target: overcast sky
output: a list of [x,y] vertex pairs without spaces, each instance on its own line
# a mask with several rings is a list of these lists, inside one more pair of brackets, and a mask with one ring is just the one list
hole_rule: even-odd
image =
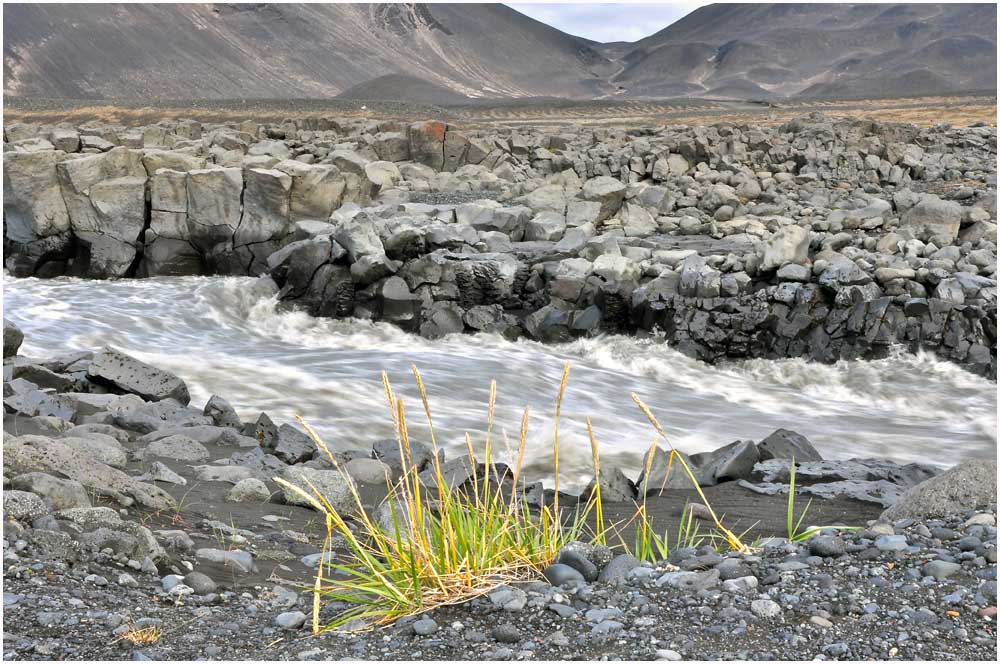
[[676,2],[660,4],[626,3],[506,3],[517,11],[571,34],[600,42],[635,41],[659,31],[707,2]]

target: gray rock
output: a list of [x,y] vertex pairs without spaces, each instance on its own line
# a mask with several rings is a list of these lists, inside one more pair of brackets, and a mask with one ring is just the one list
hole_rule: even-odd
[[515,626],[508,623],[504,623],[495,626],[491,631],[493,638],[497,641],[503,643],[518,643],[521,639],[521,635],[519,631]]
[[662,661],[683,661],[683,656],[679,653],[670,649],[657,649],[655,652],[657,660]]
[[957,563],[941,560],[932,560],[923,566],[922,573],[927,576],[931,576],[940,581],[952,576],[961,570],[961,565]]
[[754,441],[736,441],[730,444],[711,452],[692,456],[692,461],[699,466],[699,482],[704,485],[710,485],[727,480],[750,479],[755,466],[760,460],[760,456]]
[[810,554],[821,557],[837,557],[845,554],[845,543],[840,537],[833,535],[818,535],[811,537],[808,541],[808,546]]
[[195,557],[206,562],[220,564],[241,575],[247,575],[257,570],[257,566],[252,555],[248,552],[233,550],[227,550],[211,548],[200,548],[195,551]]
[[891,552],[896,551],[904,551],[908,546],[906,535],[881,535],[875,539],[875,547],[881,551]]
[[169,510],[177,508],[175,500],[160,488],[140,482],[121,471],[99,462],[60,441],[38,436],[23,436],[19,437],[7,437],[4,443],[4,460],[5,468],[15,472],[42,472],[78,481],[86,488],[98,494],[112,497],[125,505],[131,505],[133,501],[153,510]]
[[307,619],[306,614],[300,611],[293,611],[279,614],[275,619],[275,624],[279,627],[286,630],[298,630],[304,625]]
[[976,459],[963,462],[943,473],[914,486],[903,494],[894,505],[888,508],[882,515],[882,520],[895,521],[904,518],[920,518],[932,516],[939,516],[995,503],[997,487],[997,463],[995,459]]
[[802,227],[792,225],[783,227],[762,245],[760,269],[764,271],[773,270],[790,263],[803,263],[807,259],[810,235],[808,230]]
[[226,501],[238,503],[259,503],[268,502],[270,498],[270,492],[266,484],[258,478],[246,478],[240,480],[235,483],[226,496]]
[[208,460],[210,455],[206,447],[194,439],[181,435],[172,435],[149,443],[143,451],[144,458],[163,458],[192,463],[200,463]]
[[628,578],[630,572],[641,565],[641,561],[631,554],[621,554],[614,557],[601,571],[597,579],[600,583],[607,583],[611,584],[623,581]]
[[601,176],[588,180],[583,186],[581,195],[584,200],[598,202],[601,207],[595,222],[602,221],[611,217],[620,210],[625,194],[625,185],[619,180],[606,176]]
[[900,218],[900,227],[912,231],[917,238],[925,241],[935,237],[946,237],[953,241],[958,235],[962,218],[962,207],[956,202],[943,200],[932,194],[924,194],[917,204],[902,214]]
[[793,459],[797,462],[812,461],[821,461],[822,457],[805,437],[793,431],[784,429],[778,429],[771,434],[757,445],[761,460],[774,459]]
[[204,409],[203,414],[210,417],[216,426],[220,426],[237,428],[241,428],[242,424],[235,410],[225,399],[217,395],[213,395],[206,404]]
[[427,636],[433,634],[438,631],[439,627],[437,623],[432,618],[422,618],[422,619],[415,621],[412,625],[413,632],[417,635],[422,636]]
[[46,473],[38,472],[32,472],[16,476],[12,479],[11,486],[16,489],[37,494],[46,500],[54,511],[58,511],[80,507],[90,507],[91,503],[87,491],[83,484],[74,480],[59,478]]
[[50,510],[42,499],[36,494],[18,490],[3,490],[3,511],[7,517],[28,523],[48,514]]
[[273,448],[266,448],[283,461],[290,464],[295,464],[311,458],[317,447],[309,436],[290,424],[282,424],[278,429]]
[[23,334],[19,328],[12,322],[4,318],[3,323],[3,358],[15,356],[23,340]]
[[173,399],[185,405],[189,402],[190,398],[187,386],[180,378],[173,374],[157,368],[110,348],[105,348],[94,355],[87,371],[88,377],[98,382],[105,383],[125,392],[136,394],[146,400],[157,401],[165,399]]
[[574,568],[564,564],[553,564],[545,568],[543,574],[552,586],[561,586],[567,584],[571,584],[575,585],[587,582],[582,574]]
[[191,588],[198,595],[207,595],[217,591],[217,585],[207,574],[195,571],[187,574],[183,579],[184,584]]
[[779,604],[769,599],[761,599],[751,602],[751,610],[754,615],[760,618],[767,619],[775,618],[781,615],[782,610]]
[[[282,474],[282,478],[311,496],[315,496],[316,491],[320,492],[326,502],[341,514],[347,514],[357,508],[351,487],[353,483],[350,477],[339,470],[325,470],[299,466],[290,467]],[[281,486],[285,501],[289,504],[315,507],[310,501],[305,500],[302,496],[285,486]]]
[[599,573],[598,568],[579,551],[572,549],[564,549],[559,552],[556,559],[556,563],[571,567],[581,574],[586,581],[591,582],[597,580]]

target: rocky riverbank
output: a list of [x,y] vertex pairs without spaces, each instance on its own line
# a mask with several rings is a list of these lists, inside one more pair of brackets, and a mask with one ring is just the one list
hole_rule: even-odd
[[809,357],[820,361],[882,357],[893,344],[933,350],[983,375],[996,375],[996,129],[988,126],[920,128],[910,125],[826,118],[815,114],[774,127],[738,125],[612,129],[464,129],[437,122],[408,123],[308,118],[269,124],[204,125],[194,121],[172,121],[144,127],[11,125],[5,128],[5,265],[12,274],[108,278],[207,273],[270,275],[284,300],[315,315],[384,320],[431,338],[459,331],[491,331],[549,341],[608,332],[659,332],[683,352],[707,361],[730,357]]
[[[262,415],[245,423],[220,396],[193,408],[184,379],[110,349],[44,358],[19,356],[20,330],[4,323],[4,639],[7,656],[19,659],[331,659],[510,659],[625,658],[629,659],[810,658],[996,659],[996,463],[976,460],[949,469],[868,459],[825,461],[803,436],[782,429],[760,441],[739,441],[688,459],[713,506],[733,530],[751,529],[755,547],[751,554],[719,553],[709,546],[674,548],[666,560],[642,563],[619,551],[584,546],[564,551],[542,579],[499,589],[488,596],[360,635],[309,636],[310,587],[325,532],[318,514],[278,487],[271,478],[310,479],[334,501],[348,481],[355,483],[373,511],[384,497],[384,478],[401,472],[393,441],[375,441],[366,449],[335,447],[348,477],[331,468],[300,429]],[[654,524],[674,533],[682,511],[699,498],[690,488],[665,475],[665,454],[659,453],[646,476],[632,477],[613,467],[601,470],[609,517],[628,517],[636,499],[647,493]],[[800,544],[783,538],[791,456],[796,458],[798,488],[813,499],[806,524],[858,526],[856,531],[830,531]],[[466,461],[445,458],[447,473],[459,482],[471,472]],[[528,489],[529,500],[552,495],[536,484]],[[415,442],[416,458],[429,459],[429,451]],[[341,608],[335,603],[323,609],[327,620]],[[152,643],[135,641],[156,629]]]

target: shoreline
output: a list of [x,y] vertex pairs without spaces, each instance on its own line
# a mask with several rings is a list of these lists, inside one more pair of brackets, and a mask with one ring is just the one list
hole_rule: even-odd
[[[41,361],[17,356],[18,333],[5,325],[5,423],[4,512],[13,519],[5,527],[5,627],[9,648],[24,659],[148,657],[158,659],[327,658],[346,651],[359,659],[556,659],[610,655],[638,659],[869,657],[988,659],[995,657],[996,475],[982,477],[983,462],[966,463],[946,472],[918,464],[901,465],[878,461],[821,461],[806,439],[784,430],[756,443],[739,442],[689,459],[727,526],[743,529],[756,522],[752,554],[717,553],[711,548],[674,549],[666,561],[633,564],[615,552],[615,577],[558,588],[539,580],[360,635],[307,636],[311,604],[310,584],[323,533],[315,511],[286,503],[267,478],[304,472],[338,474],[312,458],[314,446],[297,428],[265,417],[243,424],[218,396],[203,408],[185,408],[188,390],[182,379],[109,350]],[[830,531],[799,544],[783,539],[786,498],[779,493],[790,455],[797,457],[801,506],[812,495],[807,524],[859,526],[858,531]],[[369,481],[395,464],[377,441],[373,450],[339,449],[336,453],[374,506],[385,494]],[[671,484],[648,498],[655,525],[670,532],[695,492]],[[611,467],[601,475],[610,518],[621,521],[643,490]],[[129,629],[161,629],[157,643],[133,646],[118,638]],[[62,417],[15,415],[9,411],[38,406]],[[663,486],[661,462],[653,460],[650,486]],[[881,637],[887,624],[898,624],[907,639]],[[603,552],[588,553],[598,569],[608,564]],[[94,633],[108,635],[101,645],[92,644]],[[881,517],[887,504],[900,514]]]

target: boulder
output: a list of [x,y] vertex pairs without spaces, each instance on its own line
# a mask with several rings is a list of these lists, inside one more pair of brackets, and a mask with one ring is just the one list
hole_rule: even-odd
[[902,214],[900,218],[900,228],[909,230],[919,239],[926,241],[936,237],[945,237],[952,241],[956,239],[960,229],[962,217],[962,206],[955,202],[943,200],[934,194],[924,194],[917,204]]
[[445,163],[444,144],[449,127],[444,123],[436,121],[426,121],[412,124],[408,127],[409,153],[410,157],[413,161],[430,167],[436,171],[444,170]]
[[233,236],[233,246],[242,265],[253,275],[258,275],[267,270],[266,258],[277,249],[292,230],[290,223],[290,194],[292,183],[292,177],[275,169],[249,169],[244,172],[243,211],[240,223]]
[[23,334],[16,324],[4,318],[3,323],[3,358],[11,357],[16,355],[23,341]]
[[67,233],[70,229],[69,214],[63,198],[57,173],[57,164],[66,157],[54,151],[33,153],[19,152],[5,152],[3,160],[3,190],[4,236],[12,241],[26,244],[39,239]]
[[530,241],[557,241],[561,239],[566,228],[566,221],[564,216],[560,213],[552,211],[542,211],[533,217],[526,225],[524,235],[525,240]]
[[243,174],[240,168],[213,168],[190,171],[186,177],[186,211],[187,237],[200,254],[212,256],[216,253],[231,251],[233,236],[240,224],[243,189]]
[[692,459],[699,467],[699,482],[703,485],[713,485],[720,482],[750,478],[755,466],[760,460],[760,455],[754,441],[736,441],[728,445],[708,453],[693,455]]
[[[639,497],[658,494],[671,489],[693,489],[694,485],[679,460],[675,458],[671,464],[670,460],[671,452],[658,446],[653,453],[652,461],[648,459],[648,452],[643,457],[643,469],[636,482]],[[683,457],[688,466],[695,474],[696,479],[698,470],[693,461],[683,452],[678,451],[677,454]],[[646,474],[647,463],[649,470]]]
[[797,463],[807,461],[821,461],[822,457],[805,437],[793,431],[783,429],[779,429],[757,444],[760,460],[775,459],[794,459]]
[[59,441],[85,453],[95,460],[115,468],[125,469],[128,459],[126,451],[122,445],[113,437],[98,433],[91,433],[83,437],[69,436],[65,434],[59,437]]
[[[310,496],[315,497],[317,491],[329,505],[342,515],[347,515],[358,507],[352,491],[353,482],[348,474],[339,470],[326,470],[300,466],[294,466],[289,468],[281,475],[284,480],[300,489]],[[294,505],[313,507],[312,503],[306,500],[299,494],[282,485],[282,491],[286,503]]]
[[210,455],[206,447],[196,440],[183,435],[175,434],[150,442],[142,452],[143,458],[147,459],[154,458],[162,458],[191,463],[200,463],[208,460]]
[[596,221],[598,222],[606,220],[618,212],[624,199],[626,187],[620,180],[607,176],[600,176],[586,181],[582,187],[581,195],[584,200],[597,202],[601,206]]
[[973,459],[961,463],[941,474],[930,478],[912,487],[901,496],[894,505],[888,508],[882,515],[881,519],[891,521],[906,518],[915,518],[919,519],[942,516],[962,511],[995,504],[997,497],[997,459]]
[[289,214],[291,221],[311,219],[327,219],[342,204],[347,188],[346,178],[336,166],[329,164],[308,164],[295,160],[285,160],[276,164],[274,168],[289,175],[291,179]]
[[808,230],[800,226],[790,225],[782,228],[771,236],[762,246],[760,269],[764,271],[774,270],[790,263],[804,263],[808,257],[808,251],[810,240],[810,234]]
[[29,472],[14,477],[11,482],[12,488],[24,491],[29,491],[40,496],[46,500],[54,511],[83,507],[90,507],[91,503],[86,489],[83,484],[75,480],[58,478],[45,472]]
[[49,513],[50,509],[46,505],[42,498],[33,493],[17,490],[3,490],[3,510],[5,517],[28,523]]
[[87,376],[96,382],[103,383],[123,392],[135,394],[146,400],[155,401],[166,399],[172,399],[186,405],[190,399],[188,388],[182,379],[171,373],[140,361],[116,350],[106,347],[94,355],[87,369]]
[[308,459],[312,457],[317,448],[315,444],[308,435],[290,424],[282,424],[277,430],[277,435],[273,442],[273,448],[265,448],[287,464],[295,464]]
[[250,477],[237,481],[227,494],[226,501],[240,503],[259,503],[268,502],[270,496],[270,492],[265,483],[259,479]]
[[167,510],[176,509],[176,501],[160,488],[140,482],[126,474],[94,459],[87,453],[60,441],[41,436],[7,437],[4,442],[4,468],[17,473],[40,472],[77,481],[87,489],[99,495],[112,497],[127,506],[136,503],[152,510]]

